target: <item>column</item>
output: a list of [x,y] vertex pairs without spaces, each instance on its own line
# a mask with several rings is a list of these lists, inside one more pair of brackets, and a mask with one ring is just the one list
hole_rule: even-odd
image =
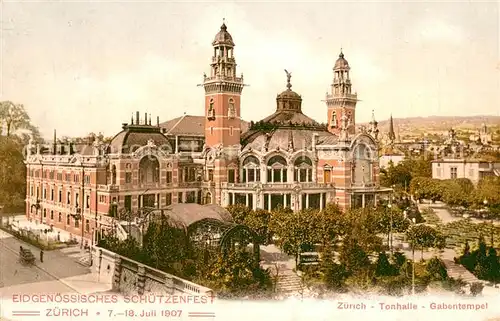
[[137,291],[139,295],[143,295],[144,293],[146,278],[146,271],[145,266],[141,265],[138,266],[137,279]]
[[302,201],[302,195],[301,193],[297,193],[296,195],[296,199],[298,200],[296,203],[296,209],[297,211],[302,209],[303,206]]
[[306,193],[306,208],[309,208],[309,195],[310,194]]
[[260,174],[260,179],[261,183],[266,183],[267,179],[267,168],[265,164],[261,164],[260,169],[261,173]]
[[323,210],[323,192],[321,192],[320,195],[320,210]]
[[115,292],[120,290],[121,276],[122,269],[121,264],[121,258],[119,257],[115,257],[115,261],[114,264],[115,266],[113,280],[112,288]]
[[362,194],[362,208],[365,208],[365,194]]
[[232,200],[232,204],[235,205],[235,193],[231,193]]
[[287,169],[287,183],[293,183],[294,181],[294,167],[291,165],[289,165]]
[[268,209],[266,210],[271,211],[271,193],[267,194],[268,196]]
[[286,208],[287,206],[287,194],[283,194],[283,207]]
[[246,207],[249,207],[249,195],[247,192],[245,195],[246,203]]
[[316,182],[318,181],[317,178],[317,163],[313,161],[312,172],[312,182]]
[[257,203],[258,193],[254,193],[252,199],[252,209],[255,210],[257,209]]

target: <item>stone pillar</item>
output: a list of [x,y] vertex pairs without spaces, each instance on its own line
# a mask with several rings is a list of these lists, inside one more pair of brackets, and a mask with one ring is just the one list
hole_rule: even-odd
[[310,194],[306,193],[306,208],[309,208],[309,195]]
[[324,193],[322,191],[320,194],[320,210],[323,210],[323,197]]
[[271,211],[272,206],[271,205],[272,198],[271,197],[271,193],[267,194],[268,196],[268,206],[267,210],[270,211]]
[[114,272],[112,288],[113,291],[115,291],[119,292],[120,290],[121,276],[122,270],[121,261],[121,257],[117,257],[119,256],[115,257],[115,261],[114,266],[115,264]]
[[146,278],[146,271],[145,266],[141,265],[138,266],[137,279],[137,291],[139,295],[143,295],[144,294]]
[[261,183],[266,183],[268,178],[267,177],[267,167],[266,165],[261,163],[260,172],[261,170],[260,179]]
[[289,165],[287,169],[287,183],[293,183],[294,181],[294,169],[293,165]]
[[287,206],[287,194],[283,194],[283,207],[286,208]]
[[247,192],[245,195],[245,199],[246,207],[249,207],[250,203],[249,205],[249,195]]
[[362,208],[365,208],[365,194],[362,194]]
[[175,287],[174,280],[171,275],[166,274],[165,277],[164,283],[165,287],[170,295],[173,295],[176,291]]
[[313,161],[312,172],[312,182],[318,182],[317,175],[317,162]]
[[232,205],[235,205],[235,193],[234,192],[230,194],[232,199]]

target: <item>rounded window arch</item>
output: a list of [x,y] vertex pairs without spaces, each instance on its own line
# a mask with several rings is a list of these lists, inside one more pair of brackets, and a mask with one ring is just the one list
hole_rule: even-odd
[[236,113],[235,102],[233,98],[230,98],[228,102],[228,118],[234,118],[236,117]]
[[312,174],[313,164],[310,158],[306,156],[300,156],[295,159],[294,164],[294,181],[297,182],[312,182],[313,180]]
[[372,183],[372,175],[373,167],[371,159],[372,153],[370,148],[364,144],[359,144],[354,147],[353,153],[353,162],[351,176],[352,176],[351,181],[356,185],[363,185]]
[[158,160],[156,156],[151,155],[147,155],[140,160],[139,165],[139,179],[140,183],[155,183],[159,182],[159,175],[160,165]]
[[256,182],[260,181],[260,162],[257,158],[257,157],[251,155],[246,157],[243,162],[242,175],[242,182]]
[[287,169],[288,165],[286,160],[283,156],[279,155],[275,155],[268,160],[267,165],[268,169],[267,170],[267,182],[274,183],[286,183],[288,178],[287,175]]
[[116,165],[113,165],[111,171],[111,183],[112,185],[116,185],[117,173]]

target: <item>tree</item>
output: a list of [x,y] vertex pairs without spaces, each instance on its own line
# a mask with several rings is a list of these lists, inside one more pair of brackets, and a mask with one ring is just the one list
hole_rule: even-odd
[[377,261],[376,265],[375,274],[377,276],[392,276],[396,274],[397,270],[390,263],[387,254],[384,252],[380,252]]
[[240,250],[236,250],[228,253],[227,255],[218,255],[215,261],[211,264],[205,277],[207,281],[207,286],[220,290],[219,295],[226,296],[236,295],[253,294],[257,291],[268,290],[272,289],[272,282],[269,270],[264,270],[254,263],[253,256],[248,252]]
[[432,281],[443,281],[447,279],[448,279],[448,275],[446,267],[443,261],[436,257],[431,258],[426,264],[426,270],[430,277]]
[[421,257],[423,260],[423,252],[425,248],[444,248],[446,244],[446,240],[444,236],[440,232],[434,228],[428,225],[422,224],[417,224],[410,227],[407,232],[407,237],[411,244],[413,248],[421,248]]
[[393,206],[391,207],[378,207],[376,211],[374,211],[377,216],[378,224],[378,232],[387,234],[387,244],[392,247],[391,233],[396,232],[400,233],[405,232],[408,228],[410,223],[408,219],[404,217],[404,215],[402,211]]
[[249,212],[244,219],[243,224],[247,226],[257,234],[259,244],[268,244],[271,239],[271,236],[269,230],[269,223],[271,218],[271,214],[269,212],[262,209],[257,209],[257,210]]
[[0,102],[0,123],[4,123],[6,126],[6,136],[10,136],[11,134],[19,129],[29,129],[31,125],[30,124],[30,118],[22,104],[15,104],[9,101]]
[[277,245],[287,254],[295,256],[296,266],[298,263],[298,257],[304,247],[310,248],[321,239],[316,229],[317,223],[318,211],[311,209],[306,209],[296,212],[291,212],[285,209],[280,209],[280,210],[273,212],[271,218],[270,231],[278,237]]
[[26,166],[24,163],[24,156],[22,152],[23,145],[18,137],[12,137],[0,136],[0,205],[4,205],[4,213],[24,211],[25,205],[24,200],[26,196]]
[[238,204],[234,204],[236,205],[229,205],[226,209],[228,210],[232,217],[236,224],[244,224],[245,219],[252,211],[252,209],[244,205]]
[[474,185],[469,179],[463,178],[458,179],[453,179],[445,180],[441,182],[442,194],[442,200],[449,205],[468,206],[472,201],[472,197],[474,190]]
[[325,283],[327,288],[336,291],[345,291],[345,280],[348,275],[345,264],[338,264],[335,260],[335,254],[332,247],[329,244],[323,247],[322,259],[320,262],[320,270],[322,274],[322,278]]

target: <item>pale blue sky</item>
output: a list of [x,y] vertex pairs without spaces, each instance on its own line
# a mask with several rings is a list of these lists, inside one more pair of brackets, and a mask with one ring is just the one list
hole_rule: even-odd
[[3,62],[1,99],[24,103],[34,121],[47,136],[56,128],[61,135],[82,135],[92,131],[113,135],[134,111],[149,112],[163,121],[186,113],[196,115],[203,114],[203,90],[195,85],[201,83],[203,72],[209,73],[209,63],[212,53],[211,43],[224,18],[236,44],[235,57],[249,87],[244,88],[242,103],[242,117],[247,120],[258,120],[274,112],[276,94],[285,89],[286,78],[283,69],[291,70],[293,89],[303,96],[303,112],[321,122],[326,121],[326,108],[323,100],[332,78],[332,68],[341,46],[351,66],[353,86],[361,100],[357,109],[357,121],[368,121],[374,108],[378,120],[386,119],[392,111],[394,117],[437,115],[458,115],[499,114],[499,59],[498,4],[494,2],[473,3],[461,2],[340,2],[322,3],[267,2],[263,3],[223,2],[202,3],[144,2],[35,2],[11,1],[2,4]]

